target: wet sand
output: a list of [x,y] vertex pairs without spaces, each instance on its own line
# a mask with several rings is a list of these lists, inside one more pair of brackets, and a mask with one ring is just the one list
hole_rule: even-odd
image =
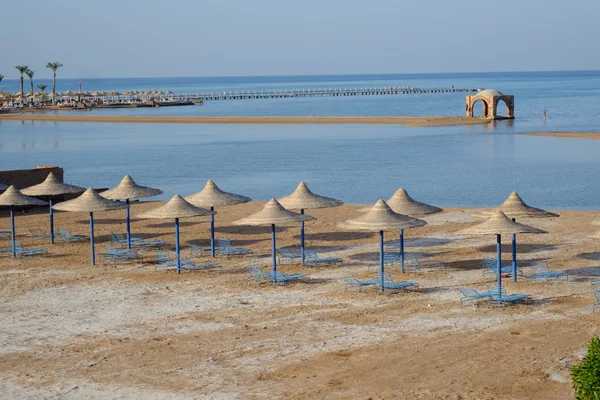
[[273,116],[178,116],[174,117],[164,116],[125,116],[63,115],[43,115],[26,113],[24,114],[10,114],[0,115],[0,120],[37,121],[82,122],[135,123],[176,123],[233,124],[397,124],[412,127],[447,126],[481,124],[490,123],[488,119],[445,116],[405,117],[391,116],[373,117],[351,116],[283,116],[279,117]]
[[575,138],[590,139],[595,140],[600,139],[600,132],[535,132],[533,133],[525,133],[526,135],[537,136],[557,137],[566,138]]
[[[153,251],[143,252],[143,261],[89,265],[89,242],[51,245],[30,238],[28,228],[47,228],[48,216],[42,211],[16,215],[18,234],[25,247],[48,247],[49,256],[16,259],[0,254],[0,388],[6,398],[114,399],[304,399],[308,398],[343,399],[573,399],[568,367],[582,356],[585,343],[600,332],[600,315],[590,313],[595,300],[589,282],[600,277],[600,241],[590,237],[599,227],[588,222],[600,217],[600,212],[560,211],[560,219],[520,220],[550,232],[543,235],[518,235],[519,260],[523,266],[533,259],[546,261],[551,269],[570,271],[569,282],[505,281],[508,293],[531,293],[533,303],[505,308],[461,306],[458,287],[471,287],[481,291],[494,284],[493,275],[482,278],[481,258],[495,258],[495,236],[460,237],[455,232],[477,222],[465,209],[453,209],[426,218],[430,225],[406,231],[407,251],[429,260],[444,261],[447,271],[436,263],[417,272],[401,273],[396,266],[386,268],[396,281],[417,281],[421,288],[387,296],[369,288],[359,292],[345,290],[343,277],[374,278],[378,234],[341,231],[334,224],[356,214],[359,204],[310,211],[318,220],[306,223],[307,245],[321,255],[342,257],[342,265],[312,267],[284,264],[279,269],[286,273],[307,273],[310,278],[282,287],[249,281],[248,259],[270,265],[270,227],[238,227],[230,222],[260,209],[259,202],[217,208],[217,238],[230,237],[233,246],[253,249],[253,257],[220,259],[224,270],[181,273],[155,271]],[[173,247],[173,220],[133,220],[133,236],[167,240]],[[111,231],[124,232],[124,211],[95,213],[97,250],[102,251]],[[207,217],[181,219],[181,242],[208,246],[209,222]],[[74,233],[88,233],[86,213],[55,213],[56,227],[67,227]],[[278,227],[278,247],[297,246],[299,230],[298,226]],[[156,203],[133,204],[132,215],[154,207]],[[3,210],[0,220],[0,231],[8,230],[11,222]],[[510,262],[510,238],[504,238],[505,264]],[[391,243],[398,240],[398,232],[387,232],[385,240]],[[0,248],[9,248],[9,239],[0,239]]]

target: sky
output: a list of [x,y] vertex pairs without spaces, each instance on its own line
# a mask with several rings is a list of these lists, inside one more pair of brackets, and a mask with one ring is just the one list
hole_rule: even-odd
[[70,78],[239,76],[341,74],[583,70],[600,69],[600,53],[598,49],[600,0],[509,0],[501,1],[461,0],[265,0],[105,0],[97,1],[65,0],[4,1],[0,11],[0,72],[7,79],[18,78],[17,64],[25,64],[36,71],[36,78],[50,78],[52,72],[44,66],[50,61],[59,61],[65,65],[59,71],[59,77]]

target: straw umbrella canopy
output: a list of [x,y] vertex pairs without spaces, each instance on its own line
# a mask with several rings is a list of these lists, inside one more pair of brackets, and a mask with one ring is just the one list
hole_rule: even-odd
[[442,212],[444,210],[438,207],[419,202],[413,199],[404,188],[399,188],[394,194],[387,202],[387,203],[394,212],[405,215],[413,216],[430,214]]
[[[423,226],[427,224],[425,221],[394,212],[385,201],[379,199],[373,206],[371,210],[357,217],[349,219],[338,224],[339,227],[349,230],[357,230],[373,232],[379,232],[380,240],[380,270],[379,274],[380,286],[380,291],[384,291],[384,231],[405,229]],[[401,246],[401,260],[403,261],[404,255],[403,246]]]
[[27,188],[22,190],[22,193],[29,196],[49,196],[50,233],[50,243],[54,245],[54,218],[52,204],[52,197],[67,194],[83,193],[86,189],[85,188],[60,182],[56,177],[53,172],[50,172],[44,182]]
[[233,225],[267,226],[271,225],[272,243],[272,274],[273,282],[277,284],[277,264],[276,257],[277,251],[275,229],[276,225],[285,225],[295,223],[302,221],[314,220],[315,218],[309,215],[292,212],[286,209],[275,199],[270,199],[265,205],[262,210],[249,216],[233,222]]
[[[477,217],[489,218],[494,215],[497,210],[501,211],[508,217],[514,220],[522,218],[544,218],[559,217],[559,215],[545,210],[529,206],[522,199],[516,191],[513,191],[505,201],[504,203],[495,209],[480,210],[473,213],[470,215]],[[517,259],[516,258],[516,234],[513,234],[512,239],[512,254],[513,268],[516,268]],[[517,276],[513,275],[513,281],[517,281]]]
[[522,199],[516,191],[513,191],[505,201],[505,202],[495,209],[480,210],[471,214],[472,216],[479,217],[489,218],[496,213],[497,209],[501,211],[509,218],[538,218],[559,217],[559,215],[545,210],[529,206]]
[[[222,191],[213,181],[209,179],[206,184],[203,190],[197,193],[185,197],[186,200],[199,207],[209,207],[211,211],[214,211],[214,207],[219,206],[232,205],[250,202],[252,198]],[[215,228],[214,213],[211,217],[211,253],[212,257],[215,257]]]
[[0,206],[10,206],[11,229],[12,249],[12,256],[16,258],[16,245],[15,247],[16,236],[14,216],[14,206],[40,206],[48,204],[44,201],[29,197],[23,194],[13,185],[10,185],[0,196]]
[[[164,193],[159,189],[138,185],[130,175],[125,175],[119,185],[113,188],[100,193],[101,196],[110,200],[125,200],[126,204],[130,205],[130,199],[135,199],[153,197]],[[130,206],[126,210],[126,219],[127,245],[128,249],[131,249],[131,240],[130,217]]]
[[128,205],[103,198],[93,189],[89,188],[81,195],[75,199],[59,203],[53,206],[55,210],[71,212],[89,212],[90,221],[90,234],[91,256],[91,264],[95,266],[94,228],[93,212],[106,211],[127,208]]
[[[498,291],[500,298],[502,295],[502,269],[501,246],[501,236],[507,234],[528,233],[540,234],[541,233],[548,233],[543,230],[513,221],[506,216],[502,211],[498,210],[486,221],[462,230],[458,232],[459,234],[470,235],[488,235],[492,234],[496,235],[497,241],[497,279]],[[513,263],[512,269],[513,281],[517,274],[516,264]],[[512,249],[515,250],[515,245]]]
[[199,216],[213,215],[216,212],[202,208],[197,207],[187,201],[182,197],[177,194],[170,199],[171,200],[162,206],[138,215],[137,218],[166,219],[175,219],[176,254],[176,263],[177,273],[180,273],[181,262],[180,257],[179,224],[179,218],[183,218]]
[[[300,182],[296,189],[289,195],[278,199],[281,205],[287,209],[299,209],[301,214],[304,214],[304,209],[325,208],[336,207],[342,205],[342,201],[313,193],[304,182]],[[305,256],[305,230],[304,221],[301,221],[301,232],[300,236],[301,242],[301,262],[304,266]]]

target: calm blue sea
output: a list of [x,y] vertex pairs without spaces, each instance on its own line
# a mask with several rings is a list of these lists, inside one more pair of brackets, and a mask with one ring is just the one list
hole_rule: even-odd
[[[83,79],[83,89],[88,91],[163,90],[186,93],[212,91],[233,91],[298,88],[405,86],[424,88],[493,88],[515,96],[517,120],[499,122],[492,126],[421,128],[379,125],[205,125],[60,123],[0,121],[0,169],[27,168],[40,164],[55,164],[65,168],[66,181],[83,186],[112,187],[126,174],[130,174],[140,183],[165,189],[164,200],[176,193],[189,194],[200,190],[209,177],[224,189],[263,200],[288,194],[300,180],[305,180],[314,191],[355,203],[367,203],[390,196],[398,187],[404,187],[417,199],[445,206],[492,206],[498,204],[513,190],[518,190],[528,203],[549,208],[599,209],[600,141],[526,136],[519,133],[535,131],[599,131],[600,112],[600,71],[578,72],[504,73],[272,77],[114,79]],[[105,115],[464,115],[464,94],[444,94],[221,101],[207,101],[204,106],[103,110],[84,112]],[[77,90],[77,80],[59,80],[57,90]],[[17,92],[19,82],[7,80],[0,82],[0,90]],[[545,108],[548,112],[546,121],[541,117]]]

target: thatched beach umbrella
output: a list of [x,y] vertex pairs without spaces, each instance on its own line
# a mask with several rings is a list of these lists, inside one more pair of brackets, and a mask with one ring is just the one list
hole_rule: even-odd
[[[518,218],[544,218],[559,217],[559,215],[545,210],[529,206],[522,199],[516,191],[513,191],[505,201],[504,203],[495,209],[487,209],[476,211],[470,215],[477,217],[489,218],[499,210],[514,221]],[[516,269],[517,260],[516,255],[516,234],[512,234],[512,257],[513,269]],[[513,273],[513,281],[517,282],[517,276]]]
[[[163,191],[159,189],[137,185],[130,175],[126,175],[117,187],[100,193],[101,196],[110,200],[125,200],[126,204],[129,205],[131,199],[147,198],[163,194]],[[131,249],[130,209],[131,207],[126,207],[126,221],[127,243],[127,248]]]
[[13,257],[16,257],[16,249],[15,245],[16,237],[14,214],[14,206],[32,206],[36,205],[40,206],[48,204],[45,201],[39,200],[22,194],[15,186],[11,185],[0,196],[0,206],[9,206],[10,208],[11,227],[12,249]]
[[[415,200],[410,196],[404,188],[399,188],[390,199],[386,201],[389,207],[396,213],[414,217],[441,212],[443,211],[441,208],[422,203]],[[401,270],[404,271],[404,229],[400,229],[400,252]],[[360,209],[359,211],[368,211],[371,207]]]
[[202,208],[194,206],[179,195],[177,193],[171,200],[162,206],[138,215],[137,218],[168,219],[175,219],[176,253],[176,262],[177,274],[179,274],[181,265],[180,256],[179,225],[179,218],[183,218],[199,216],[203,216],[215,214],[215,212]]
[[[501,297],[502,293],[502,269],[501,246],[501,236],[504,234],[531,233],[548,233],[542,230],[513,221],[506,216],[502,211],[497,210],[490,219],[482,223],[462,230],[458,232],[459,234],[472,235],[487,235],[492,234],[496,235],[497,251],[497,280],[499,297]],[[517,273],[515,264],[513,264],[512,275],[515,277]]]
[[50,233],[50,243],[54,245],[54,218],[52,204],[52,197],[67,194],[83,193],[86,189],[78,186],[66,184],[59,181],[56,177],[53,172],[50,172],[47,177],[42,183],[23,189],[22,193],[29,196],[49,196]]
[[496,213],[497,209],[501,211],[508,217],[518,219],[523,218],[538,218],[559,217],[559,215],[545,210],[529,206],[522,199],[516,191],[513,191],[505,201],[505,202],[496,208],[480,210],[472,213],[471,215],[477,217],[489,218]]
[[380,199],[373,206],[371,210],[360,216],[346,220],[338,224],[339,227],[349,230],[359,230],[373,232],[379,232],[380,240],[379,239],[380,249],[380,269],[379,273],[380,285],[380,291],[384,292],[384,231],[404,229],[423,226],[427,224],[425,221],[396,213],[388,206],[386,202]]
[[[314,194],[307,186],[304,182],[300,182],[296,189],[289,195],[278,199],[280,204],[287,209],[299,209],[301,214],[304,214],[304,209],[324,208],[337,207],[344,203],[340,200]],[[304,266],[305,256],[305,230],[304,221],[301,221],[301,233],[300,237],[301,243],[301,262]]]
[[[206,184],[203,190],[197,193],[185,197],[185,199],[194,205],[200,207],[209,207],[211,211],[214,211],[214,207],[219,206],[232,205],[250,202],[251,198],[222,191],[213,181],[209,179]],[[212,257],[215,257],[215,225],[214,214],[211,214],[211,253]]]
[[90,219],[90,234],[91,256],[91,264],[95,266],[94,228],[93,212],[106,211],[127,208],[128,205],[121,203],[108,200],[102,197],[93,189],[89,188],[80,196],[75,199],[56,204],[52,207],[56,210],[71,212],[88,212]]
[[234,225],[267,226],[271,225],[272,243],[272,274],[273,282],[277,284],[277,264],[276,257],[277,251],[275,229],[276,225],[285,225],[302,221],[314,220],[315,218],[309,215],[296,213],[286,210],[276,199],[270,199],[265,205],[262,210],[249,216],[233,222]]

